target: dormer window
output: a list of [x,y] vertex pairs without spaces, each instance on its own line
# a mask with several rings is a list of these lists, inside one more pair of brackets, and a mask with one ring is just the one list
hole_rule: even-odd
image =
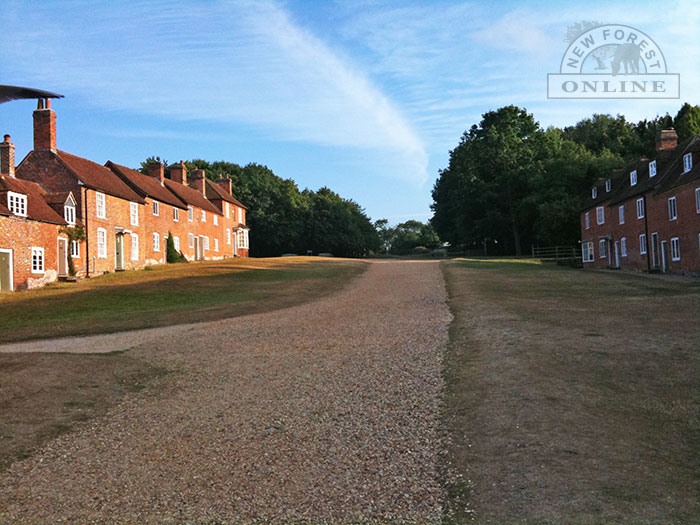
[[69,225],[75,225],[76,219],[76,213],[75,206],[68,204],[64,206],[64,218]]
[[605,184],[606,192],[610,192],[611,190],[611,179],[607,179]]
[[593,187],[591,191],[591,196],[593,199],[597,198],[597,188],[595,187]]
[[684,155],[683,160],[684,166],[684,170],[683,174],[689,172],[692,168],[692,153],[688,153]]
[[630,185],[633,186],[637,184],[637,170],[634,170],[630,172]]
[[16,215],[26,217],[27,213],[27,196],[25,195],[13,192],[8,192],[8,207],[11,212]]
[[653,161],[649,163],[649,174],[650,178],[653,178],[655,176],[656,176],[657,171],[657,167],[656,160]]

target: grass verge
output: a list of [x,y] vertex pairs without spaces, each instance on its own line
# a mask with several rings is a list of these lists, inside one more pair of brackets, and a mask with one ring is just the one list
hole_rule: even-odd
[[364,269],[364,262],[299,258],[233,259],[191,264],[163,265],[144,270],[110,274],[74,283],[55,283],[42,289],[0,295],[0,343],[42,338],[95,334],[213,320],[277,309],[298,304],[338,289]]
[[527,263],[470,260],[443,263],[454,318],[445,370],[447,388],[443,422],[450,439],[445,463],[448,523],[572,523],[634,522],[639,523],[697,523],[700,512],[700,286],[618,273],[587,272]]

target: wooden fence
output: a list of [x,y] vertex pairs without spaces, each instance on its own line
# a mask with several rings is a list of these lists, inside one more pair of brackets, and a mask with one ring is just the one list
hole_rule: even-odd
[[564,246],[542,247],[538,247],[532,246],[532,257],[539,259],[562,259],[581,258],[581,250],[580,246]]

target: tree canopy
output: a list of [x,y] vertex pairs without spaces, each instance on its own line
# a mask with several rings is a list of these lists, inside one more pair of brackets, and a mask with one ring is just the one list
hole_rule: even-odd
[[654,157],[657,134],[663,129],[674,125],[681,141],[700,132],[700,107],[685,103],[674,119],[668,114],[634,124],[627,121],[625,117],[596,114],[568,127],[543,129],[526,110],[513,106],[507,106],[484,114],[480,123],[463,134],[457,146],[450,153],[448,166],[440,172],[432,192],[434,213],[431,223],[441,238],[456,246],[471,247],[480,245],[485,240],[497,240],[500,251],[519,254],[531,244],[542,245],[575,244],[579,237],[579,212],[592,184],[612,170],[642,156]]
[[[251,256],[278,256],[285,253],[306,254],[308,250],[318,253],[331,253],[337,256],[354,257],[363,256],[379,248],[380,242],[377,232],[362,208],[354,201],[343,198],[329,189],[324,187],[315,192],[307,189],[300,191],[293,179],[283,179],[274,174],[268,167],[253,163],[245,166],[223,161],[209,162],[200,158],[185,162],[188,169],[204,169],[207,177],[213,180],[226,176],[231,177],[234,196],[247,207],[247,223],[251,230]],[[149,157],[142,165],[142,172],[147,172],[147,163],[160,157]]]

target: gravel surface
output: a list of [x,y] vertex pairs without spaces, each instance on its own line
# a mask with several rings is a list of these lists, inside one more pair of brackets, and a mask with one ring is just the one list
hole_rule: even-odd
[[148,330],[142,343],[129,334],[132,353],[174,371],[138,394],[131,394],[104,417],[84,423],[75,431],[51,442],[28,460],[15,463],[0,479],[0,522],[20,523],[93,522],[127,523],[200,522],[440,522],[441,491],[437,473],[439,401],[442,387],[441,366],[450,318],[441,270],[437,262],[372,262],[367,272],[338,294],[293,308],[161,332],[157,339]]

